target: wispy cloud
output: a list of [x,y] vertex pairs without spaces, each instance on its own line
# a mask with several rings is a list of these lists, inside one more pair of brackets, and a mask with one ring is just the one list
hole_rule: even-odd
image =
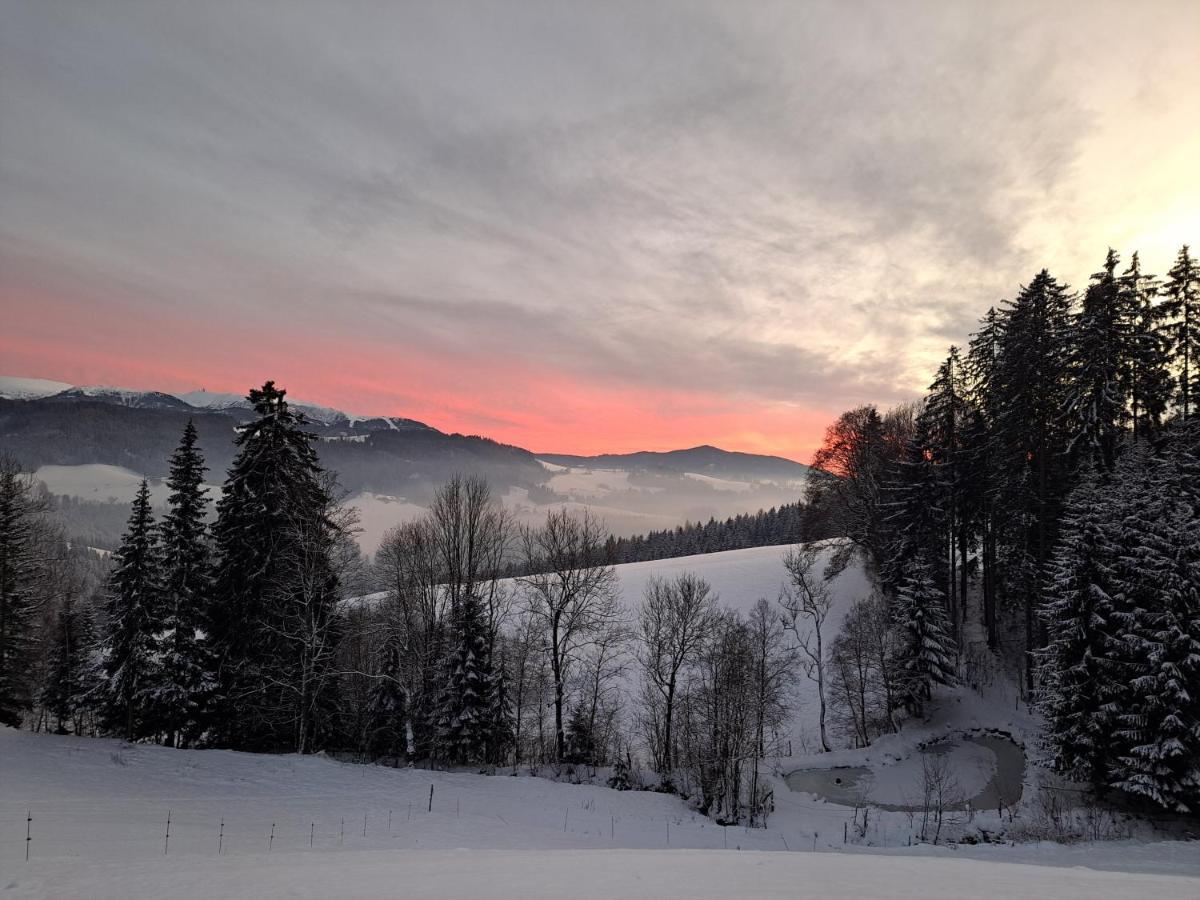
[[[5,1],[0,53],[0,292],[18,324],[6,348],[39,374],[60,375],[79,342],[103,342],[105,360],[80,373],[96,380],[179,378],[216,387],[289,369],[306,397],[404,413],[545,448],[617,449],[709,440],[804,454],[824,417],[851,403],[911,398],[949,342],[962,343],[976,316],[1044,264],[1084,278],[1108,244],[1138,238],[1147,256],[1187,239],[1196,219],[1153,216],[1200,192],[1179,148],[1200,147],[1192,100],[1200,65],[1200,15],[1190,3],[1162,3],[1136,17],[1122,6],[1003,4],[296,4],[63,6]],[[1118,207],[1112,152],[1130,154],[1139,167],[1120,174],[1142,188]],[[190,336],[216,332],[239,366],[214,366]],[[172,340],[139,342],[139,320],[170,323]],[[62,318],[48,323],[38,285],[51,282]],[[1133,128],[1158,144],[1131,150],[1114,135]],[[608,421],[579,421],[571,401]],[[1093,58],[1120,33],[1121,52]]]

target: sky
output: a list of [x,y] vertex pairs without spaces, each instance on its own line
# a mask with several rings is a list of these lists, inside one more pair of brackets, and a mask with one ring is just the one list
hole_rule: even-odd
[[1109,245],[1163,273],[1181,244],[1200,240],[1200,4],[1193,2],[667,2],[81,2],[0,0],[0,373],[161,390],[243,391],[271,377],[302,399],[359,413],[400,415],[542,451],[593,453],[710,445],[806,460],[837,413],[868,401],[884,406],[918,397],[950,344],[964,345],[979,316],[1045,267],[1077,287],[1099,268]]

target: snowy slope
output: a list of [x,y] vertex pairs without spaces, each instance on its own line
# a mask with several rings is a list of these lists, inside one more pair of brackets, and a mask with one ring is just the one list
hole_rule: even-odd
[[[76,497],[82,500],[101,502],[132,503],[142,480],[143,476],[124,467],[100,464],[89,464],[73,466],[48,465],[39,467],[33,476],[45,484],[52,494]],[[170,491],[163,480],[151,480],[150,487],[152,504],[159,507],[166,505]],[[205,485],[210,500],[214,500],[221,494],[219,486]]]
[[[448,773],[343,764],[322,758],[179,750],[98,739],[37,735],[0,727],[0,882],[6,897],[560,897],[690,897],[809,896],[827,898],[976,896],[985,882],[990,895],[1063,898],[1196,897],[1199,884],[1200,844],[1124,844],[1093,848],[890,848],[886,857],[841,846],[841,835],[851,811],[813,803],[806,814],[777,815],[766,829],[723,828],[694,814],[673,796],[550,782],[539,778]],[[24,862],[27,817],[31,817],[30,863]],[[172,820],[169,844],[164,841],[168,811]],[[811,853],[813,847],[850,853]]]
[[0,376],[0,398],[5,399],[25,400],[38,399],[54,395],[71,388],[70,384],[51,380],[16,376]]

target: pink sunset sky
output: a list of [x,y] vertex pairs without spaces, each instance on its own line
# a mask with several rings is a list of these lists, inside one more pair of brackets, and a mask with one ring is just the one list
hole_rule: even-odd
[[[915,399],[950,344],[965,344],[977,318],[1043,267],[1080,287],[1112,246],[1163,273],[1180,244],[1200,240],[1200,6],[1167,0],[1138,7],[1114,3],[825,3],[485,4],[380,5],[363,17],[338,4],[151,5],[7,3],[0,52],[0,373],[159,390],[243,391],[272,377],[297,398],[358,413],[400,415],[542,451],[589,453],[711,445],[807,460],[830,419],[849,406]],[[1117,36],[1122,50],[1095,66],[1095,50]]]

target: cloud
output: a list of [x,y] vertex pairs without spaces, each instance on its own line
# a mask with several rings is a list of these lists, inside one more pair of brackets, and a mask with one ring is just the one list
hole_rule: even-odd
[[[114,352],[124,316],[170,314],[186,336],[188,320],[228,328],[230,343],[250,355],[281,338],[363,351],[384,368],[373,379],[312,372],[304,395],[343,394],[352,383],[371,393],[357,404],[421,402],[381,386],[410,374],[397,360],[429,359],[426,410],[528,444],[571,402],[555,385],[644,404],[642,441],[677,435],[658,401],[668,397],[715,411],[688,419],[697,442],[749,431],[752,420],[801,409],[806,422],[870,399],[885,404],[914,396],[949,343],[963,344],[976,317],[1043,265],[1066,266],[1069,279],[1087,276],[1121,210],[1095,211],[1110,182],[1111,162],[1097,146],[1112,137],[1105,112],[1150,135],[1178,116],[1179,101],[1162,83],[1195,84],[1196,13],[1183,3],[1135,21],[1118,6],[1064,3],[1048,14],[1032,4],[461,4],[417,5],[245,4],[217,11],[199,4],[73,8],[8,2],[0,43],[0,273],[5,305],[28,303],[18,272],[67,270],[122,290],[75,292],[76,302],[111,307]],[[1098,75],[1085,51],[1120,28],[1123,48]],[[473,404],[466,372],[511,391]],[[724,410],[744,408],[746,426],[734,430]],[[152,369],[155,347],[128,347]],[[60,356],[81,337],[62,327]],[[1175,192],[1199,197],[1194,173]],[[196,381],[213,381],[198,352]],[[1169,194],[1157,181],[1141,203]]]

